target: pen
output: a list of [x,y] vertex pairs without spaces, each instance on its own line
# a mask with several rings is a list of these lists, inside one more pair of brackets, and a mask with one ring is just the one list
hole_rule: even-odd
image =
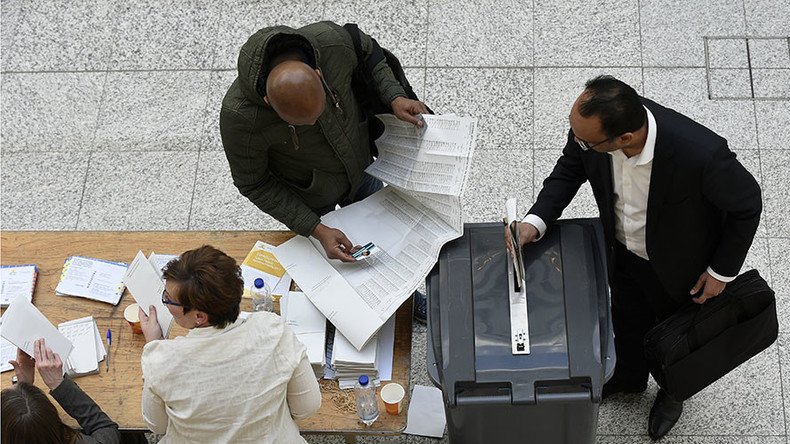
[[106,372],[110,371],[109,370],[110,351],[110,347],[112,339],[111,329],[110,331],[109,327],[106,334],[107,346],[107,352],[105,364],[106,364]]

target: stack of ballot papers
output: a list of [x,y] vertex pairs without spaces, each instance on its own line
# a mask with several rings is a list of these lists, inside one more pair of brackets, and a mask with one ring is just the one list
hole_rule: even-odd
[[[63,363],[67,363],[74,347],[71,341],[67,338],[29,301],[25,298],[15,298],[9,305],[0,322],[0,335],[14,346],[19,348],[30,356],[34,356],[34,344],[36,340],[43,338],[47,347],[60,356]],[[7,347],[3,346],[5,357]]]
[[72,256],[65,261],[60,281],[55,290],[57,296],[77,296],[117,305],[125,289],[122,279],[127,268],[126,263],[114,262],[77,256]]
[[66,371],[70,376],[75,377],[99,373],[99,363],[105,359],[107,353],[103,343],[102,338],[95,321],[91,315],[86,317],[58,324],[58,330],[72,343],[74,347],[64,366]]
[[325,345],[326,341],[326,319],[323,315],[302,292],[289,292],[280,299],[280,313],[285,323],[291,327],[300,342],[305,345],[310,363],[317,379],[323,377],[326,363]]
[[272,291],[272,296],[276,299],[285,295],[289,292],[292,280],[280,263],[278,262],[273,253],[274,246],[258,240],[240,266],[245,287],[244,297],[251,297],[248,290],[253,284],[256,278],[262,278],[266,284]]
[[32,264],[20,265],[0,266],[0,306],[7,307],[12,299],[18,297],[24,297],[31,301],[37,277],[38,271],[36,266]]
[[361,350],[357,350],[353,344],[340,332],[336,330],[331,350],[331,356],[330,361],[332,369],[331,376],[338,380],[341,389],[350,389],[354,387],[360,375],[367,375],[378,386],[381,381],[392,380],[392,369],[394,346],[395,315],[393,315],[378,332]]
[[147,313],[150,306],[155,307],[159,324],[164,337],[167,338],[172,324],[173,316],[162,302],[162,296],[165,289],[165,284],[162,278],[162,268],[170,261],[162,259],[165,255],[156,255],[152,253],[147,259],[141,250],[135,257],[122,277],[122,280],[139,306]]

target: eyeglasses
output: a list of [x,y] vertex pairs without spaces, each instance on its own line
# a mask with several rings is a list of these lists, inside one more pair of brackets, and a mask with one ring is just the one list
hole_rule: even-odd
[[591,144],[590,143],[580,139],[574,135],[574,139],[579,146],[580,146],[582,150],[586,151],[591,149],[604,143],[613,140],[611,139],[606,139],[602,141],[597,143]]
[[183,307],[183,304],[178,303],[171,300],[170,299],[167,291],[165,288],[162,293],[161,298],[161,302],[166,305],[170,305],[174,306]]

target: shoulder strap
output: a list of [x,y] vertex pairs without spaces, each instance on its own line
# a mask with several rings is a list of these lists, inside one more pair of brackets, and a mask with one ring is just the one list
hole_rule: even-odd
[[375,39],[371,38],[372,48],[371,54],[366,57],[362,50],[360,31],[357,24],[353,23],[347,23],[342,26],[350,35],[358,61],[358,65],[364,65],[367,72],[372,73],[375,66],[381,61],[385,59],[385,55],[382,49]]

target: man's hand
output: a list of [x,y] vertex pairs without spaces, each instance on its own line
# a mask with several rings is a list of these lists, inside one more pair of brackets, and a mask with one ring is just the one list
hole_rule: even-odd
[[338,259],[344,262],[355,262],[355,259],[349,254],[354,251],[354,247],[350,241],[342,231],[334,228],[328,227],[319,223],[313,231],[312,236],[319,240],[325,251],[329,259]]
[[702,304],[709,299],[718,296],[726,288],[726,283],[719,280],[713,277],[706,271],[700,277],[690,292],[691,295],[697,294],[702,289],[702,296],[691,298],[695,303]]
[[16,360],[10,360],[9,362],[12,366],[19,382],[23,382],[33,384],[35,377],[35,362],[33,358],[17,347],[17,355]]
[[141,306],[138,310],[138,312],[142,330],[146,341],[146,343],[156,340],[164,339],[162,331],[157,318],[156,308],[153,305],[149,307],[149,314],[146,315]]
[[392,101],[390,105],[393,111],[393,114],[400,120],[411,123],[421,128],[424,126],[424,121],[417,116],[420,114],[428,114],[429,112],[426,106],[422,102],[402,97],[398,97]]
[[59,356],[45,345],[45,341],[43,338],[35,341],[34,346],[34,351],[35,365],[41,375],[42,379],[50,390],[54,390],[60,385],[63,380],[63,364]]
[[[519,222],[514,222],[518,229],[520,248],[529,243],[533,242],[539,235],[537,228],[533,225],[529,223]],[[505,227],[504,233],[505,241],[508,251],[513,252],[510,231],[509,227]]]

